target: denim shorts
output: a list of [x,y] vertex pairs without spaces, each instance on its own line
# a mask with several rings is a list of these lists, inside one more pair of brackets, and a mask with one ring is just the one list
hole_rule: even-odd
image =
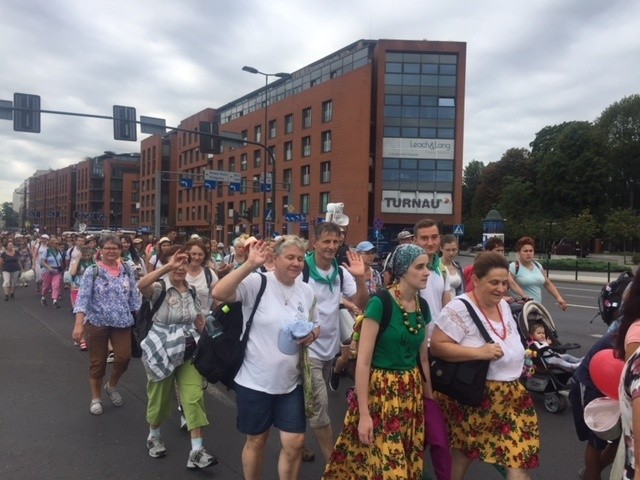
[[285,394],[270,394],[251,389],[235,384],[237,411],[236,427],[239,432],[249,435],[259,435],[268,430],[272,425],[283,432],[294,433],[305,433],[306,421],[304,407],[304,399],[302,386],[298,385],[292,392]]

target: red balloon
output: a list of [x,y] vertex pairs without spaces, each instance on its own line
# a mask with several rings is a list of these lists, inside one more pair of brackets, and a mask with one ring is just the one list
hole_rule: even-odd
[[592,358],[589,365],[589,372],[592,380],[596,387],[603,393],[610,398],[618,400],[619,396],[618,392],[621,375],[625,364],[623,360],[614,357],[614,351],[610,348],[597,352]]

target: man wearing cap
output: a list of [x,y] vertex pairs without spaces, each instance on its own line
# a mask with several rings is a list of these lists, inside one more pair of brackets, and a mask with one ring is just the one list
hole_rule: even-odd
[[309,348],[314,395],[314,411],[309,421],[326,462],[331,454],[334,443],[329,414],[327,388],[325,378],[329,377],[333,360],[340,350],[339,305],[343,296],[356,304],[357,308],[364,309],[369,298],[365,282],[364,265],[359,255],[351,251],[347,251],[348,266],[340,266],[335,258],[340,242],[341,228],[332,222],[324,222],[316,225],[313,246],[314,250],[305,256],[305,270],[308,270],[308,276],[303,270],[303,279],[312,287],[317,299],[317,308],[320,333],[316,341],[311,344]]
[[397,235],[396,239],[400,245],[403,244],[412,243],[414,240],[414,234],[407,230],[403,230]]

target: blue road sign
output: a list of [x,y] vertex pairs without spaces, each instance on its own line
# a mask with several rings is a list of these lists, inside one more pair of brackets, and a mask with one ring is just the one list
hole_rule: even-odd
[[268,221],[272,221],[273,219],[273,210],[271,209],[266,209],[265,212],[265,220]]
[[269,193],[272,191],[271,184],[260,183],[260,191]]
[[217,188],[217,182],[213,180],[204,180],[204,186],[206,189],[210,189],[212,190]]
[[453,230],[453,234],[457,236],[464,236],[464,224],[457,224],[459,225],[454,225]]
[[186,188],[188,189],[193,188],[193,180],[189,178],[181,178],[180,181],[180,185],[182,188]]
[[242,187],[242,184],[240,183],[233,182],[229,183],[229,190],[233,192],[240,192]]
[[293,222],[297,223],[302,222],[307,222],[307,215],[305,214],[291,213],[286,213],[285,216],[285,220],[288,222]]

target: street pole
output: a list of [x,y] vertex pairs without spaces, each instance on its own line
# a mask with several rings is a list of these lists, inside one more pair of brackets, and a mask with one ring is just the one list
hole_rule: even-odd
[[271,209],[273,213],[272,223],[275,227],[277,218],[276,169],[276,161],[275,156],[271,155],[268,149],[268,145],[267,141],[268,137],[268,91],[269,77],[274,77],[282,79],[287,79],[292,76],[288,73],[281,72],[272,74],[262,72],[255,68],[248,66],[244,66],[241,70],[254,74],[259,74],[265,76],[264,109],[264,139],[263,143],[265,152],[264,158],[263,179],[262,190],[263,188],[262,213],[262,230],[263,238],[267,238],[267,222],[266,218],[267,202],[267,163],[270,158],[272,162],[271,173]]

